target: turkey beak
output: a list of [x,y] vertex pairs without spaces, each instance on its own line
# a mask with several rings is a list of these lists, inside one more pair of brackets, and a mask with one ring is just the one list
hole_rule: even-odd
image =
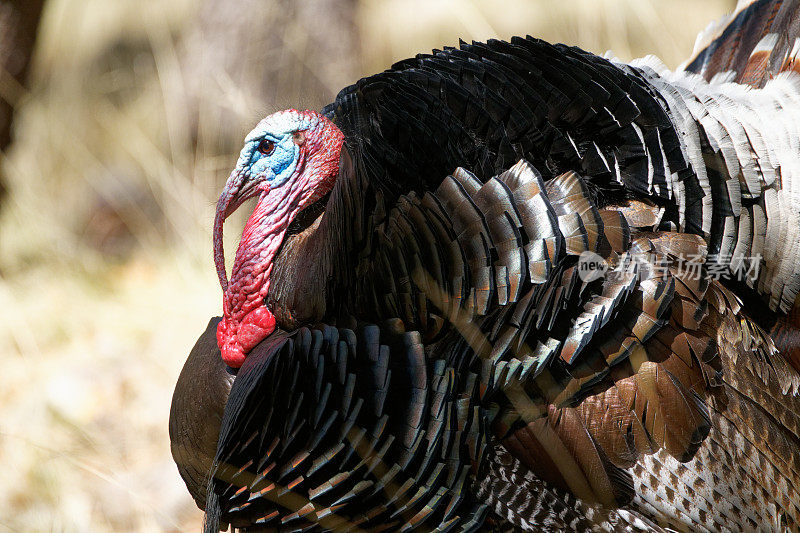
[[215,218],[213,229],[214,259],[218,276],[223,292],[227,291],[228,285],[223,244],[223,226],[226,219],[247,200],[260,192],[251,179],[247,180],[243,174],[237,169],[232,172],[217,202]]

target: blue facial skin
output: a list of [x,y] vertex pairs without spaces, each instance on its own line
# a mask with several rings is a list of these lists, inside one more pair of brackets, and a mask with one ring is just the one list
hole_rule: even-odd
[[[265,181],[271,189],[278,188],[288,181],[295,171],[300,149],[293,139],[293,132],[308,129],[312,124],[302,118],[298,120],[285,116],[269,117],[248,134],[238,160],[237,167],[245,176]],[[268,155],[259,152],[258,147],[262,140],[268,140],[274,142],[274,150]]]
[[[240,154],[237,167],[242,170],[244,175],[264,181],[273,189],[282,186],[293,175],[299,151],[299,147],[293,141],[291,133],[278,136],[269,133],[252,139],[248,138]],[[269,140],[275,143],[273,152],[268,155],[259,152],[258,147],[263,139]]]

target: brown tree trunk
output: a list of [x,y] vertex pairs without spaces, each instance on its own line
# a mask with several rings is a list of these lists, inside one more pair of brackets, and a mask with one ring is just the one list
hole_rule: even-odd
[[[14,109],[24,87],[36,37],[44,0],[0,0],[0,151],[5,151],[11,141],[11,131]],[[3,176],[0,174],[0,198],[5,194],[5,188]]]

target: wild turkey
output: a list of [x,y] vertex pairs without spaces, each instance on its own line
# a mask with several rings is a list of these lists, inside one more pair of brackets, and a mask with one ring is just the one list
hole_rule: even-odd
[[[170,424],[173,455],[189,490],[206,513],[206,532],[228,524],[244,530],[390,530],[691,531],[800,529],[800,389],[798,330],[800,219],[800,78],[794,75],[799,3],[762,0],[739,8],[684,71],[670,72],[652,57],[622,65],[574,48],[529,38],[462,45],[409,59],[343,90],[322,113],[288,111],[269,116],[251,132],[217,206],[215,257],[224,293],[224,318],[212,320],[190,355],[175,389]],[[227,282],[220,237],[225,217],[250,197],[258,196]]]

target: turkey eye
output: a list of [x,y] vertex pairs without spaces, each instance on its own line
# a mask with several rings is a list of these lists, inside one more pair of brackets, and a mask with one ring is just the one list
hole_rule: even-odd
[[274,150],[276,144],[272,141],[267,139],[263,139],[259,144],[257,150],[262,154],[266,155],[270,155]]

